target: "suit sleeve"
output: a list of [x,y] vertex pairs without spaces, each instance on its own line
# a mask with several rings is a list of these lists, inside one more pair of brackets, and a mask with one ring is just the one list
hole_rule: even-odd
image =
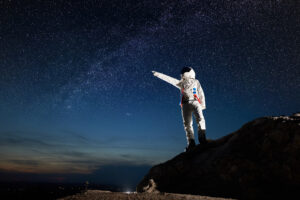
[[198,95],[198,96],[201,102],[202,108],[203,110],[206,109],[205,95],[204,94],[203,90],[199,81],[197,81],[198,84],[197,85],[198,89],[197,87]]
[[180,88],[180,80],[178,80],[174,78],[164,74],[158,72],[152,71],[153,75],[158,78],[164,81],[165,81],[170,84],[178,88],[179,90]]

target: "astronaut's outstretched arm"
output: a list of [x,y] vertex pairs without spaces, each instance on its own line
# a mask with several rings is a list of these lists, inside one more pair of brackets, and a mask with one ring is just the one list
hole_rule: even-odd
[[174,86],[178,88],[179,89],[181,89],[179,85],[180,84],[180,80],[178,80],[174,78],[164,74],[154,71],[152,71],[153,75],[159,78],[164,81],[165,81]]

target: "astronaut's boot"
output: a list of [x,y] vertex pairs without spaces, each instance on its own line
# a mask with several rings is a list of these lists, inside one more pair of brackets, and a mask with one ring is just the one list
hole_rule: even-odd
[[199,129],[198,132],[198,139],[200,144],[207,144],[206,134],[206,130],[204,129]]
[[196,147],[196,144],[194,139],[189,139],[188,141],[188,145],[185,149],[185,152],[189,152],[190,151]]

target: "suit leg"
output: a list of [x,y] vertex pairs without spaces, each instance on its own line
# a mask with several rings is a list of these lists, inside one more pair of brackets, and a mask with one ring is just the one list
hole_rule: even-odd
[[206,143],[206,127],[205,120],[203,114],[201,104],[200,106],[199,102],[195,102],[193,103],[194,109],[194,113],[196,120],[198,128],[198,137],[199,143]]
[[190,104],[183,104],[182,107],[182,113],[183,123],[186,134],[187,141],[188,145],[193,142],[194,142],[194,138],[193,123],[192,115],[193,111],[193,106]]

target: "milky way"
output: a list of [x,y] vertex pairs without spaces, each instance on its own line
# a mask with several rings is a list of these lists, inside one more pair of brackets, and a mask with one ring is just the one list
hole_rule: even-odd
[[[103,164],[114,162],[147,163],[157,163],[181,151],[186,143],[181,119],[178,90],[152,77],[151,71],[155,70],[177,78],[182,67],[187,66],[193,67],[206,95],[207,109],[204,113],[207,123],[208,137],[217,138],[237,129],[244,123],[257,117],[268,115],[290,114],[299,110],[300,90],[300,10],[298,1],[285,1],[275,0],[261,1],[253,0],[231,1],[198,1],[194,0],[176,1],[84,1],[77,3],[70,1],[43,1],[27,2],[10,0],[0,2],[0,116],[2,123],[2,141],[12,137],[19,141],[20,137],[44,141],[43,137],[36,136],[41,132],[47,136],[51,135],[49,151],[53,153],[49,160],[53,160],[58,153],[53,151],[56,145],[61,149],[60,153],[77,151],[90,158],[89,163],[74,171],[92,170]],[[35,161],[46,152],[31,153],[40,146],[32,147],[16,142],[17,148],[29,150],[28,155],[35,155]],[[7,146],[1,168],[8,168],[10,162],[5,158],[10,156],[20,160],[20,154],[11,152]],[[70,141],[70,146],[64,147],[60,144],[65,139]],[[74,140],[74,135],[81,136],[87,140]],[[67,162],[61,157],[57,162]],[[157,156],[157,150],[164,152]],[[67,159],[78,159],[73,156]],[[56,137],[64,133],[64,137]]]

